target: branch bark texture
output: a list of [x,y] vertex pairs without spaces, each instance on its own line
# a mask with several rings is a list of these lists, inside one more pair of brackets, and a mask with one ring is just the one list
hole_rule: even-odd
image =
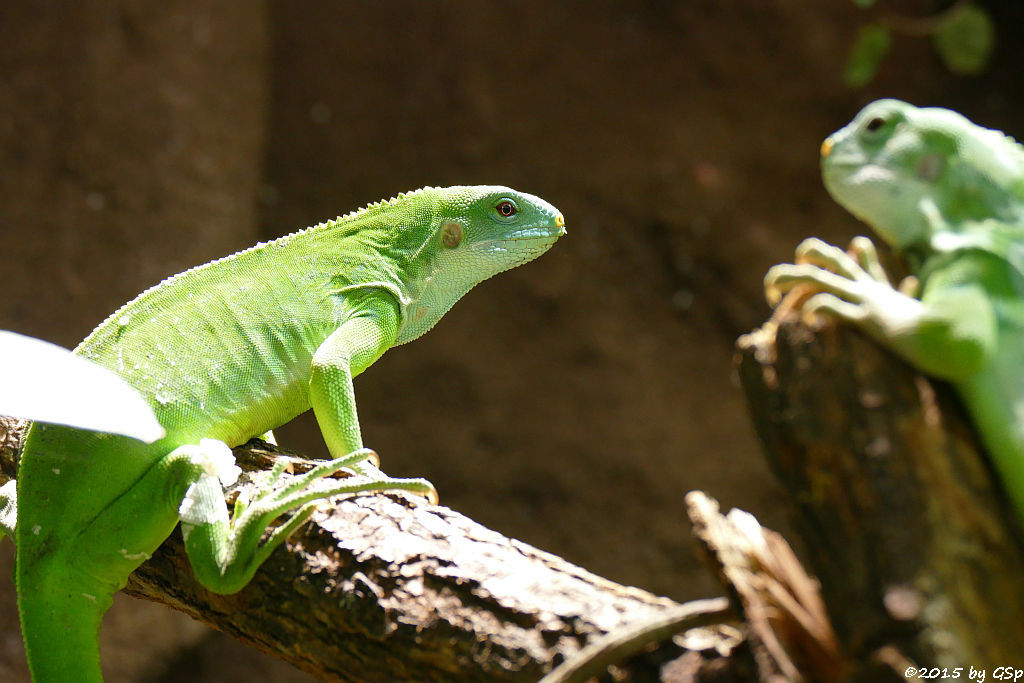
[[772,322],[739,340],[739,371],[754,422],[775,473],[788,491],[813,570],[818,575],[841,647],[864,665],[885,660],[895,670],[904,663],[922,666],[996,666],[1019,659],[1024,633],[1024,558],[1017,521],[984,457],[974,433],[950,386],[929,380],[857,332],[837,325],[814,330],[795,320]]
[[[560,558],[494,532],[453,511],[404,494],[374,495],[334,498],[269,558],[246,588],[234,595],[213,595],[196,582],[177,531],[130,577],[126,593],[169,605],[323,679],[355,681],[535,681],[594,638],[658,618],[666,610],[679,607],[674,601],[600,578]],[[248,488],[251,496],[261,476],[278,458],[289,458],[297,475],[315,464],[255,440],[234,450],[244,473],[230,497]],[[9,479],[14,473],[17,422],[0,431],[0,471]],[[688,653],[697,656],[693,680],[702,680],[699,648]],[[668,642],[668,653],[677,658],[686,650]],[[659,680],[656,666],[652,677],[629,680]]]

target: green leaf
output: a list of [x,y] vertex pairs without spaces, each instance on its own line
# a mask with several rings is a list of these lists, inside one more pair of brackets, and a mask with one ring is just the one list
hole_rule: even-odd
[[892,40],[889,30],[878,24],[868,24],[861,28],[848,56],[844,74],[844,82],[851,87],[862,87],[871,81],[877,72],[882,61],[889,51]]
[[981,72],[988,64],[994,45],[994,28],[990,17],[986,11],[972,4],[959,11],[954,12],[937,30],[933,38],[936,49],[949,70],[956,74],[971,75]]
[[67,425],[79,428],[126,435],[148,442],[161,438],[165,433],[145,399],[121,378],[109,370],[47,342],[7,331],[0,331],[0,415]]
[[863,9],[867,9],[871,7],[875,4],[875,0],[852,0],[854,4]]

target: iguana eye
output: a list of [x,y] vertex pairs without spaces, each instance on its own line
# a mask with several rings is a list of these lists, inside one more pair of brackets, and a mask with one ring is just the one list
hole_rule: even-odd
[[865,130],[868,132],[874,132],[878,130],[884,126],[886,122],[884,118],[880,117],[875,117],[870,119],[865,126]]
[[441,242],[444,247],[451,249],[458,247],[462,240],[463,236],[463,230],[460,223],[453,221],[449,221],[443,227],[441,233]]
[[517,208],[510,200],[504,200],[499,202],[495,208],[499,215],[503,217],[511,217],[517,213]]

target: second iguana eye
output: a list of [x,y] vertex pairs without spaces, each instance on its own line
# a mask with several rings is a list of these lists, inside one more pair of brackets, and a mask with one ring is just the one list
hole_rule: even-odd
[[511,217],[517,213],[517,208],[510,200],[503,200],[496,205],[496,212],[503,217]]
[[884,118],[880,117],[875,117],[870,119],[865,126],[865,130],[868,132],[874,132],[878,130],[884,126],[886,122]]

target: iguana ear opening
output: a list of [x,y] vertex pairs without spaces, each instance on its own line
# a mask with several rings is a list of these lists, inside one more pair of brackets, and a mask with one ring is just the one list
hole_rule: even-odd
[[448,249],[453,249],[459,246],[462,241],[464,232],[461,224],[454,221],[449,221],[444,224],[441,231],[441,242],[442,246]]
[[939,153],[930,153],[922,157],[918,162],[916,169],[916,173],[918,178],[926,182],[934,182],[940,177],[945,167],[945,157]]

